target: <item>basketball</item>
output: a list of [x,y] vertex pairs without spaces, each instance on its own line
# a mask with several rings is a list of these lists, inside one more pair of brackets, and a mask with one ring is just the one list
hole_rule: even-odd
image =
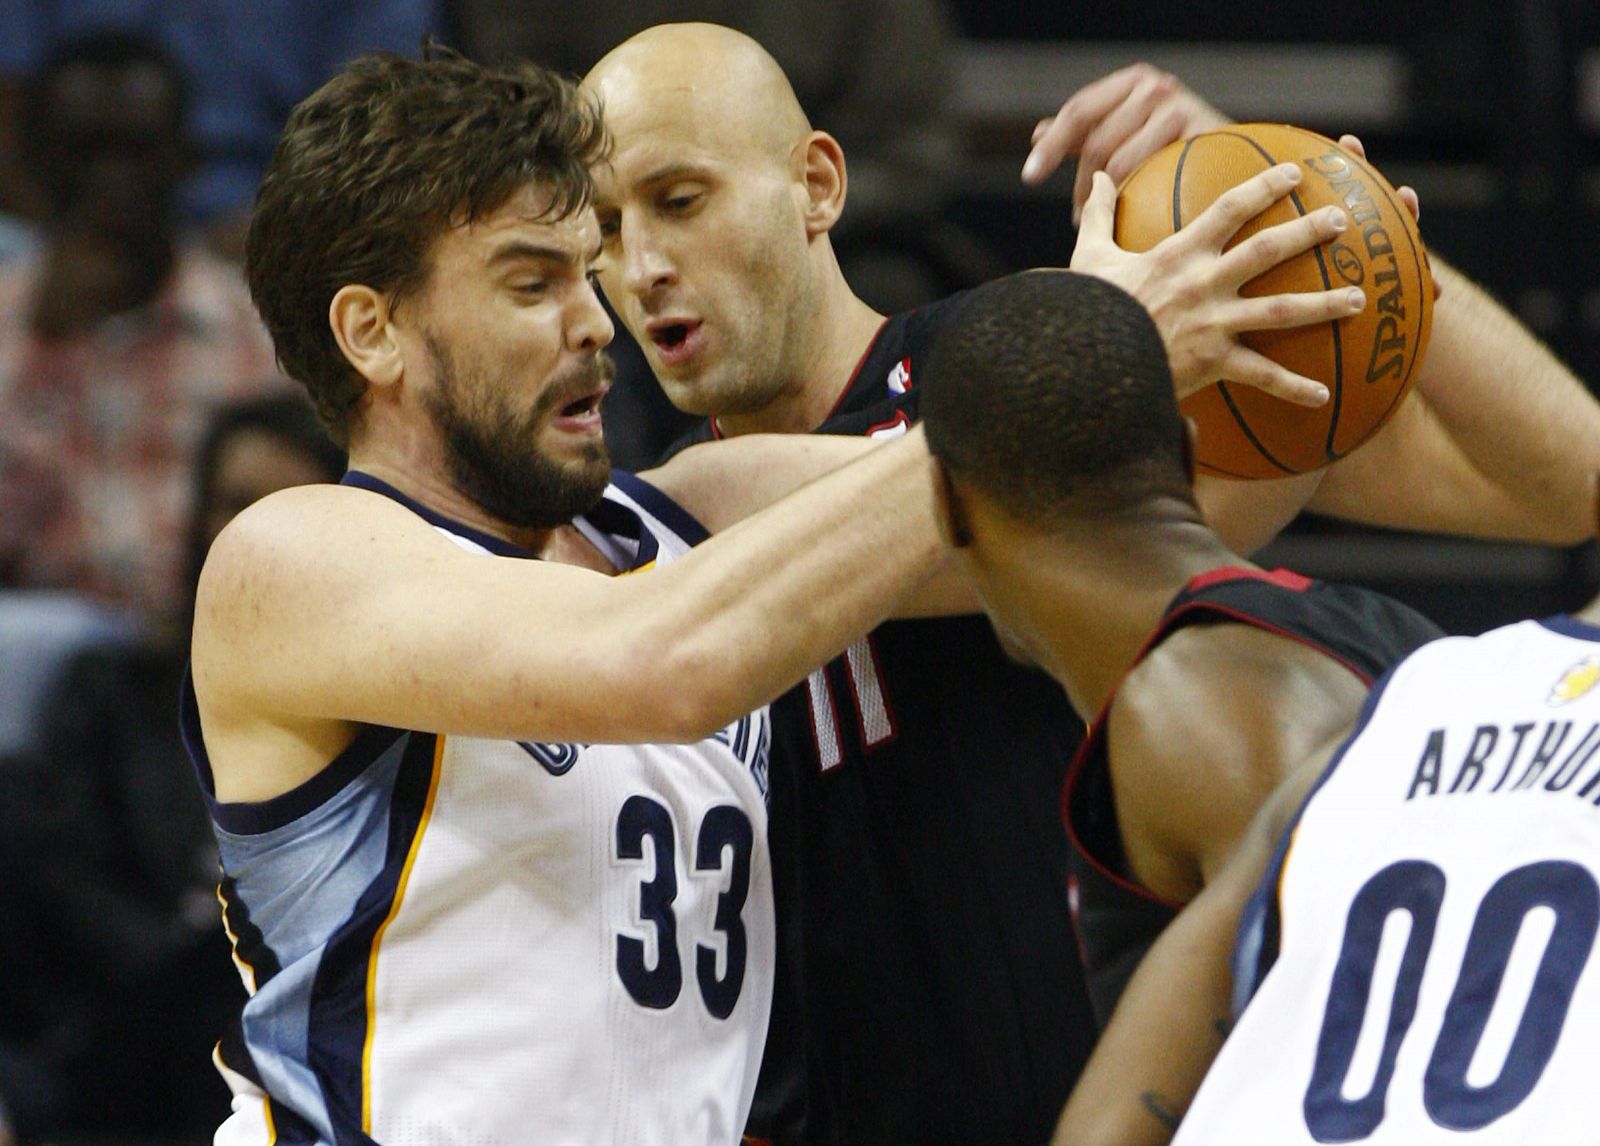
[[1367,441],[1396,410],[1414,381],[1427,346],[1434,304],[1432,279],[1416,224],[1393,188],[1372,166],[1324,136],[1288,125],[1239,124],[1169,145],[1136,168],[1119,189],[1114,232],[1119,246],[1132,251],[1148,250],[1189,222],[1227,189],[1279,162],[1295,161],[1303,171],[1300,184],[1287,196],[1241,228],[1230,246],[1262,229],[1327,206],[1342,205],[1350,221],[1342,234],[1256,277],[1240,293],[1253,296],[1360,286],[1368,297],[1363,311],[1348,318],[1295,329],[1250,332],[1241,342],[1292,371],[1326,384],[1330,399],[1318,409],[1294,405],[1249,386],[1222,381],[1185,398],[1181,409],[1198,423],[1197,464],[1200,472],[1240,479],[1272,478],[1313,471],[1334,462]]

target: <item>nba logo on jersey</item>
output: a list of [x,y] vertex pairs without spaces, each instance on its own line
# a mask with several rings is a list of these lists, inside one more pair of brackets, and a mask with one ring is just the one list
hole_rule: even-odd
[[1600,656],[1588,656],[1567,669],[1552,688],[1546,702],[1551,706],[1562,706],[1589,694],[1600,681]]
[[901,395],[911,388],[910,357],[902,359],[892,368],[887,377],[887,389],[891,395]]

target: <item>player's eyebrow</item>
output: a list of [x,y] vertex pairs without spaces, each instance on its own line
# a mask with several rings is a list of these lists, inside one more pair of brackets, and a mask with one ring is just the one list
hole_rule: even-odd
[[562,265],[573,265],[580,261],[578,255],[569,247],[538,244],[524,239],[514,239],[493,250],[486,262],[491,266],[523,259],[541,260]]
[[682,178],[704,178],[704,170],[698,166],[682,162],[673,162],[657,168],[647,173],[636,182],[638,186],[650,187]]

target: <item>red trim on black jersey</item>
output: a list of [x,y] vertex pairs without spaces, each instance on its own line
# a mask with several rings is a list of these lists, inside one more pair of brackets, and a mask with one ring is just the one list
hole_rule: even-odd
[[[1104,741],[1110,708],[1129,676],[1148,656],[1155,646],[1174,634],[1190,614],[1202,612],[1237,622],[1291,640],[1324,655],[1352,672],[1369,689],[1374,678],[1347,658],[1309,636],[1283,628],[1259,616],[1210,600],[1188,600],[1164,613],[1091,724],[1062,784],[1061,807],[1063,823],[1074,851],[1094,869],[1112,883],[1144,900],[1178,910],[1183,904],[1161,896],[1109,868],[1086,848],[1075,829],[1071,812],[1074,793],[1091,758],[1097,754]],[[1178,595],[1187,596],[1220,584],[1244,580],[1264,581],[1292,592],[1304,592],[1315,583],[1310,578],[1286,569],[1267,571],[1249,567],[1223,566],[1192,577]],[[1106,753],[1106,767],[1109,772],[1109,757]]]
[[1222,582],[1246,579],[1265,581],[1295,592],[1304,591],[1313,584],[1312,579],[1287,569],[1281,568],[1269,571],[1252,567],[1232,566],[1223,566],[1198,575],[1190,580],[1185,587],[1185,592],[1196,592]]
[[869,426],[864,432],[863,437],[871,437],[880,432],[891,429],[897,426],[910,427],[910,420],[903,409],[897,409],[894,416],[886,421]]
[[[1109,701],[1102,716],[1093,724],[1075,756],[1062,787],[1061,810],[1064,827],[1073,850],[1088,863],[1090,867],[1110,882],[1139,898],[1175,912],[1183,908],[1185,902],[1166,898],[1106,866],[1099,857],[1090,852],[1076,832],[1070,810],[1073,794],[1091,756],[1092,748],[1104,740],[1105,716],[1109,709]],[[1080,954],[1084,954],[1085,942],[1084,937],[1079,935]],[[1072,913],[1076,928],[1078,913],[1075,909]]]
[[1197,610],[1213,613],[1293,641],[1322,654],[1351,671],[1369,689],[1375,679],[1360,667],[1323,644],[1309,637],[1278,626],[1255,615],[1213,602],[1190,602],[1168,615],[1175,620]]

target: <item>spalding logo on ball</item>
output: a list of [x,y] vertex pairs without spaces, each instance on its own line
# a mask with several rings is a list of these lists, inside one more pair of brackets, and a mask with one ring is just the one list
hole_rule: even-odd
[[1198,423],[1197,463],[1200,471],[1232,478],[1275,478],[1320,469],[1366,442],[1398,408],[1416,377],[1427,346],[1434,303],[1432,278],[1416,225],[1393,188],[1373,167],[1322,135],[1282,124],[1241,124],[1166,146],[1132,173],[1119,190],[1114,237],[1125,250],[1146,251],[1193,219],[1226,190],[1276,163],[1294,161],[1302,168],[1302,180],[1292,193],[1239,229],[1234,244],[1262,229],[1333,204],[1344,207],[1350,223],[1341,235],[1276,267],[1249,283],[1241,293],[1253,296],[1357,286],[1367,292],[1365,309],[1349,318],[1291,330],[1251,332],[1241,341],[1292,371],[1328,385],[1330,400],[1320,408],[1299,407],[1247,386],[1223,381],[1185,398],[1181,409]]

